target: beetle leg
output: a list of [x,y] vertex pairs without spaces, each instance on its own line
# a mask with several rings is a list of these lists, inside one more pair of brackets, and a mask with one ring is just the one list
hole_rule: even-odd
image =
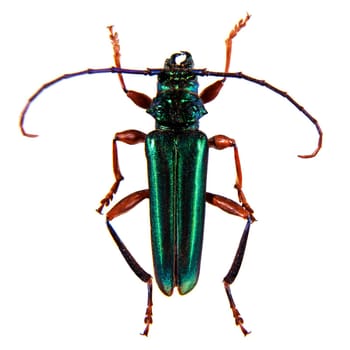
[[241,266],[243,259],[247,242],[250,226],[253,221],[252,217],[248,217],[246,225],[243,233],[232,264],[227,274],[224,278],[223,283],[224,281],[224,286],[227,296],[229,300],[230,307],[234,316],[236,325],[240,327],[242,331],[245,336],[251,332],[247,331],[243,325],[244,321],[239,312],[234,302],[231,292],[230,286],[234,281],[237,276]]
[[227,275],[223,278],[224,286],[235,321],[236,325],[239,326],[245,336],[251,332],[247,331],[243,325],[244,321],[239,312],[233,299],[230,286],[234,281],[237,276],[241,266],[244,255],[251,223],[255,220],[247,209],[232,200],[222,196],[216,194],[206,193],[206,201],[211,204],[221,209],[230,214],[238,216],[247,219],[247,222],[238,247],[232,264]]
[[251,15],[247,13],[245,18],[244,19],[240,19],[239,21],[234,27],[229,34],[228,38],[225,40],[226,48],[226,55],[225,72],[226,74],[229,70],[230,63],[231,61],[232,45],[232,41],[233,39],[244,26],[245,28],[246,23],[247,23],[251,16]]
[[[127,89],[124,81],[122,73],[118,73],[119,80],[122,88],[125,93],[135,104],[142,108],[146,109],[150,107],[152,100],[149,96],[139,92]],[[113,26],[107,26],[110,33],[110,39],[113,47],[115,64],[117,68],[121,68],[120,55],[121,57],[120,50],[120,46],[119,42],[118,33],[113,31]]]
[[[251,15],[247,13],[246,17],[238,22],[230,32],[228,37],[225,41],[226,46],[226,50],[225,73],[228,73],[230,65],[231,60],[232,46],[232,40],[238,33],[246,24],[249,19],[250,19]],[[225,82],[226,78],[223,78],[206,87],[200,94],[200,98],[204,104],[209,102],[215,99],[219,93]]]
[[[213,205],[217,207],[230,214],[241,217],[242,218],[247,219],[252,216],[251,215],[250,211],[249,211],[244,207],[240,204],[226,197],[217,194],[213,194],[208,192],[206,194],[206,200],[208,203]],[[255,220],[254,218],[253,221]]]
[[203,104],[210,102],[216,98],[224,84],[225,79],[221,79],[214,82],[214,83],[206,87],[199,95],[200,99],[202,100]]
[[149,190],[147,189],[143,190],[137,191],[127,196],[121,200],[110,209],[106,214],[107,221],[111,221],[112,220],[118,216],[124,214],[133,208],[144,199],[149,197]]
[[239,155],[238,148],[234,139],[232,139],[224,135],[216,135],[208,140],[209,144],[209,147],[214,148],[218,150],[222,150],[229,147],[233,147],[234,151],[234,155],[236,171],[236,178],[235,187],[237,191],[238,195],[239,201],[245,209],[249,211],[250,214],[253,214],[253,210],[248,203],[242,189],[242,173]]
[[110,221],[116,217],[125,213],[134,207],[144,199],[149,197],[149,189],[135,192],[129,195],[116,204],[106,215],[107,219],[106,223],[109,231],[111,235],[118,247],[121,253],[131,269],[137,276],[140,279],[147,284],[148,295],[147,298],[147,305],[144,322],[145,322],[146,326],[142,334],[143,335],[148,336],[149,328],[152,323],[152,276],[143,269],[135,259],[126,247],[110,223]]
[[125,131],[116,133],[114,137],[112,146],[113,160],[113,170],[115,178],[115,181],[106,195],[100,202],[100,206],[97,210],[97,212],[101,213],[104,207],[108,206],[113,198],[114,195],[117,191],[120,183],[123,179],[123,177],[120,170],[119,163],[117,147],[117,140],[130,145],[133,145],[144,142],[146,136],[143,132],[136,130],[127,130]]
[[209,146],[219,150],[229,147],[234,147],[234,154],[236,169],[236,180],[235,187],[238,192],[238,197],[242,205],[222,196],[207,193],[206,198],[207,202],[214,205],[231,214],[245,218],[248,220],[245,228],[238,248],[232,265],[228,273],[224,279],[224,286],[236,324],[240,327],[244,335],[250,334],[244,327],[242,322],[244,322],[234,302],[231,292],[230,286],[235,279],[239,271],[243,258],[249,232],[250,224],[255,221],[252,209],[248,203],[242,190],[242,173],[238,150],[235,140],[223,135],[217,135],[209,139]]

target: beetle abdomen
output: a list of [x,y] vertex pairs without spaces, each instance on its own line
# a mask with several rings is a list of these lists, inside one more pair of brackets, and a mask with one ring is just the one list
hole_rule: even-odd
[[167,295],[171,295],[174,287],[177,286],[180,294],[185,294],[194,288],[199,275],[203,236],[205,207],[206,175],[207,169],[208,143],[206,135],[198,130],[182,130],[180,134],[175,131],[157,130],[146,136],[146,153],[148,161],[148,166],[150,198],[151,236],[155,277],[160,289]]

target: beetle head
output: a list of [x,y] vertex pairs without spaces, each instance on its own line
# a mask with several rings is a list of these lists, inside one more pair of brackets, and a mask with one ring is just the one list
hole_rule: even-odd
[[[171,57],[165,60],[164,67],[165,70],[188,69],[192,69],[194,67],[194,63],[192,57],[190,53],[186,51],[180,51],[180,52],[172,54]],[[178,60],[179,57],[184,57],[184,59],[182,60]]]

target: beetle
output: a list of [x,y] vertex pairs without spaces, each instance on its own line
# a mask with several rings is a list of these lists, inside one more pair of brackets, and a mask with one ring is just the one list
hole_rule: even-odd
[[[119,38],[112,26],[108,27],[114,53],[115,67],[90,69],[63,75],[42,85],[29,99],[20,116],[20,127],[24,136],[33,137],[37,135],[26,132],[24,126],[25,116],[30,105],[44,90],[63,80],[86,74],[117,73],[119,78],[121,87],[128,97],[138,106],[146,110],[155,120],[155,130],[147,134],[137,130],[128,130],[116,133],[113,140],[113,169],[115,181],[109,191],[101,201],[97,210],[100,214],[112,201],[123,178],[119,165],[117,145],[120,141],[129,145],[144,143],[148,169],[148,178],[149,188],[132,193],[121,200],[106,212],[106,225],[121,253],[136,276],[147,284],[147,304],[144,322],[145,328],[142,334],[147,336],[152,322],[152,276],[141,267],[124,244],[110,221],[128,211],[145,199],[149,199],[152,249],[154,273],[158,287],[165,295],[170,296],[176,287],[181,295],[189,293],[195,286],[199,276],[203,237],[206,202],[211,204],[232,215],[243,218],[246,222],[240,242],[231,266],[223,281],[226,292],[236,325],[239,326],[245,336],[249,333],[244,326],[244,322],[233,299],[230,286],[234,281],[240,269],[245,251],[251,224],[255,221],[254,212],[247,200],[242,189],[242,173],[237,144],[234,139],[223,135],[218,135],[208,138],[199,128],[199,119],[207,113],[204,104],[214,100],[219,93],[227,78],[236,78],[243,79],[267,88],[287,99],[291,103],[311,121],[316,128],[319,135],[318,146],[312,154],[298,156],[302,158],[310,158],[316,156],[322,146],[322,131],[317,120],[288,94],[265,81],[254,78],[241,72],[231,73],[229,69],[231,58],[232,40],[246,24],[250,17],[248,13],[245,18],[240,20],[234,27],[226,40],[226,62],[224,72],[214,72],[203,69],[194,69],[191,53],[184,51],[176,53],[166,60],[163,68],[151,68],[144,70],[126,69],[121,67]],[[236,174],[235,188],[237,191],[238,201],[206,191],[206,181],[208,152],[209,148],[220,150],[229,148],[233,149]],[[138,74],[158,77],[157,95],[153,99],[142,93],[127,89],[122,74]],[[198,93],[198,76],[215,76],[221,78]]]

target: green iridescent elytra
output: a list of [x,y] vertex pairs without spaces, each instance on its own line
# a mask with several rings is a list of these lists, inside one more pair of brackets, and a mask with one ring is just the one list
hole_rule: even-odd
[[146,138],[146,151],[148,163],[148,169],[150,200],[151,233],[155,278],[161,290],[167,295],[171,295],[174,287],[177,286],[180,294],[184,294],[190,291],[195,285],[198,279],[201,256],[203,235],[205,203],[206,176],[208,152],[208,144],[206,136],[198,130],[187,130],[180,133],[175,131],[158,130],[149,134]]
[[156,120],[156,130],[147,135],[145,143],[148,166],[151,230],[151,235],[155,276],[158,286],[167,295],[171,295],[175,286],[182,295],[192,290],[198,280],[202,248],[205,208],[206,175],[207,171],[208,147],[207,136],[198,130],[198,121],[206,112],[202,102],[198,96],[198,86],[197,77],[187,70],[193,67],[191,55],[185,51],[186,59],[177,65],[176,58],[179,54],[172,55],[170,59],[166,60],[164,70],[158,77],[158,92],[147,112],[151,114]]

